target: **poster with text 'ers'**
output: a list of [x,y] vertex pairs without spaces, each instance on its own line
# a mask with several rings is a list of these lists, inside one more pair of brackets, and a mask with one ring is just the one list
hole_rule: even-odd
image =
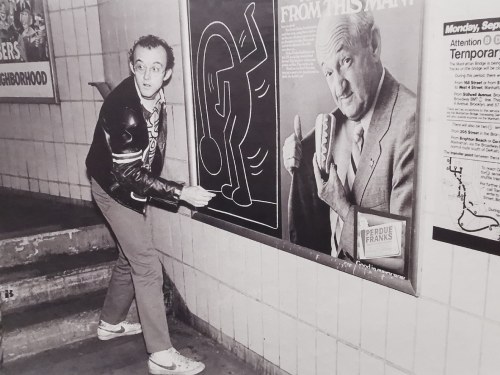
[[438,201],[443,203],[436,208],[436,217],[433,235],[434,239],[486,252],[500,255],[500,17],[483,19],[463,20],[444,23],[443,28],[443,51],[448,55],[443,65],[443,86],[445,111],[442,120],[442,134],[443,145],[441,163],[441,178],[438,182]]
[[45,0],[26,0],[24,1],[0,1],[0,101],[20,101],[53,102],[57,100],[53,70],[53,56],[51,48],[47,6]]

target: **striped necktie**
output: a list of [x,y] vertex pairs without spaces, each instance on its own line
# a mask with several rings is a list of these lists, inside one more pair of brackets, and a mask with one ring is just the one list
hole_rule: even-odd
[[[353,133],[352,141],[351,154],[345,182],[345,189],[348,197],[350,195],[354,181],[364,142],[364,130],[360,122],[356,122],[354,126]],[[342,218],[338,217],[335,231],[334,236],[334,248],[332,254],[338,254],[339,250],[339,245],[343,224]]]
[[359,162],[364,141],[364,136],[363,138],[364,129],[359,121],[354,127],[353,134],[353,138],[351,154],[350,163],[347,173],[347,183],[348,191],[351,192],[357,170],[358,164]]

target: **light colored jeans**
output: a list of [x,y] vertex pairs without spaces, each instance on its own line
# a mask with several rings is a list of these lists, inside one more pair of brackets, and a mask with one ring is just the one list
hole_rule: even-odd
[[92,196],[109,224],[116,238],[119,251],[119,256],[113,271],[101,315],[102,320],[111,324],[116,324],[124,320],[135,296],[147,350],[151,353],[172,348],[168,327],[163,292],[163,277],[160,253],[154,247],[152,241],[152,228],[147,224],[146,217],[118,203],[105,192],[93,179],[91,183]]

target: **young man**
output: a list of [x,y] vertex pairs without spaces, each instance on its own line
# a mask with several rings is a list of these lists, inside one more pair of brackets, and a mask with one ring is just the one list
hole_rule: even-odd
[[[204,365],[180,355],[171,345],[162,290],[163,281],[161,255],[153,246],[150,227],[145,219],[149,201],[175,208],[181,199],[195,207],[205,206],[214,195],[198,186],[190,186],[160,178],[164,160],[167,119],[165,108],[165,100],[162,88],[171,77],[174,59],[171,47],[163,40],[155,36],[149,35],[140,38],[130,50],[130,67],[132,74],[116,87],[104,101],[96,127],[94,137],[86,162],[91,181],[92,194],[116,237],[119,250],[119,257],[113,272],[101,315],[101,320],[98,329],[98,337],[102,340],[143,332],[147,349],[150,354],[148,365],[151,374],[196,374],[204,370]],[[131,324],[124,321],[134,296],[137,304],[141,324]]]

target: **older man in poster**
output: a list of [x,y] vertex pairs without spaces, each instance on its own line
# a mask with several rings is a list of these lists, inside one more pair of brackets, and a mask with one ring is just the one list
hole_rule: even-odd
[[[299,118],[295,119],[295,133],[286,139],[283,149],[283,157],[286,169],[293,174],[289,210],[290,237],[292,242],[346,259],[354,260],[354,236],[355,206],[410,217],[412,212],[416,99],[414,93],[396,81],[381,62],[381,39],[379,30],[374,21],[372,14],[362,11],[354,14],[323,14],[318,25],[316,37],[316,49],[317,59],[337,107],[324,121],[331,121],[334,129],[330,154],[324,157],[331,162],[322,167],[313,155],[316,150],[314,132],[302,139]],[[370,262],[392,272],[403,273],[404,253],[397,257],[374,260]],[[315,233],[316,228],[322,233]]]

